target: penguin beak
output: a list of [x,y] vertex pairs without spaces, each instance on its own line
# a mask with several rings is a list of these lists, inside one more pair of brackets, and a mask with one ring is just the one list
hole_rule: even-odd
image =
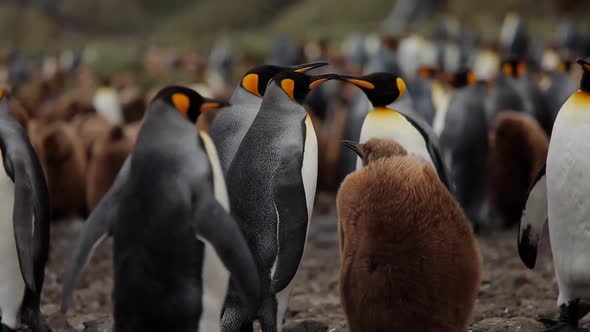
[[356,154],[362,159],[364,159],[364,155],[360,149],[359,146],[359,144],[352,141],[344,140],[342,142],[343,145],[351,150]]
[[310,90],[315,88],[326,81],[339,78],[339,75],[333,74],[323,74],[325,75],[321,75],[313,76],[311,78],[311,83],[309,84],[309,88]]
[[299,73],[303,73],[310,70],[328,65],[328,62],[324,61],[319,61],[315,62],[304,64],[297,65],[286,67],[291,70]]
[[206,110],[216,109],[229,106],[231,105],[228,101],[220,99],[215,99],[205,98],[202,104],[201,103],[200,111],[203,112],[208,111]]
[[580,64],[584,70],[589,71],[590,71],[590,62],[587,61],[587,60],[580,58],[579,57],[576,61],[576,63]]
[[375,85],[374,84],[370,82],[357,77],[344,75],[340,75],[337,79],[345,81],[355,85],[360,88],[363,89],[367,89],[371,90],[375,89]]

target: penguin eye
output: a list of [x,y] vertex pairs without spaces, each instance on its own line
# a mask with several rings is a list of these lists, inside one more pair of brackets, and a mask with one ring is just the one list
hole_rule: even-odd
[[188,117],[188,113],[190,105],[190,100],[188,96],[182,93],[174,93],[171,98],[174,107],[186,117]]

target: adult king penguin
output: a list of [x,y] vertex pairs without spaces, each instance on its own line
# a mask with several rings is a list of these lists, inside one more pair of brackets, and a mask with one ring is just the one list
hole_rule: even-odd
[[49,242],[49,214],[48,191],[40,163],[27,137],[26,132],[9,110],[8,98],[0,87],[0,248],[0,307],[1,317],[0,332],[12,332],[18,329],[22,320],[35,332],[45,332],[49,330],[40,311],[40,300],[44,279],[44,271],[48,256]]
[[213,143],[206,133],[196,134],[194,124],[201,111],[224,106],[224,102],[204,98],[191,89],[174,86],[161,89],[148,108],[134,150],[125,162],[113,185],[94,210],[85,224],[73,256],[71,267],[65,279],[62,308],[67,309],[73,289],[87,260],[98,243],[110,233],[114,235],[114,332],[139,331],[211,332],[220,331],[220,319],[230,275],[243,296],[244,304],[253,308],[257,307],[259,295],[259,282],[254,261],[238,226],[228,213],[227,193]]
[[285,67],[270,65],[263,65],[249,70],[242,78],[239,85],[235,90],[230,100],[231,105],[220,109],[213,122],[210,132],[211,137],[216,145],[221,165],[225,175],[228,170],[242,140],[250,127],[260,108],[268,83],[274,76],[283,71],[294,71],[302,73],[312,69],[324,66],[328,64],[327,62],[315,62],[313,63]]
[[[441,181],[450,189],[447,177],[447,173],[440,155],[436,138],[428,124],[422,119],[409,111],[402,111],[388,107],[402,96],[406,90],[406,85],[402,78],[388,73],[375,73],[364,76],[339,76],[340,79],[356,85],[364,92],[374,108],[366,115],[360,134],[360,143],[364,143],[373,138],[391,139],[396,141],[410,153],[419,156],[434,166]],[[359,158],[357,162],[357,170],[363,165]]]
[[587,153],[590,148],[590,133],[587,129],[590,124],[590,61],[580,59],[576,62],[582,66],[583,72],[579,90],[571,95],[559,111],[553,127],[546,164],[539,173],[536,183],[530,191],[520,223],[518,246],[520,256],[526,267],[535,268],[537,249],[544,223],[547,219],[556,276],[559,289],[558,305],[560,309],[559,321],[546,331],[576,331],[579,320],[590,311],[590,257],[586,253],[590,247],[588,215],[590,215],[590,203],[587,199],[590,183],[590,179],[586,174],[590,166],[590,158]]
[[[310,90],[330,79],[337,78],[332,74],[313,76],[286,70],[274,77],[267,89],[259,112],[241,143],[227,175],[228,187],[232,210],[244,233],[255,258],[261,280],[262,302],[255,318],[259,321],[263,332],[273,332],[280,331],[287,304],[291,283],[297,271],[305,247],[308,225],[315,199],[318,165],[318,151],[317,140],[310,116],[301,105]],[[234,291],[230,288],[222,321],[223,331],[253,331],[253,322],[246,316]]]

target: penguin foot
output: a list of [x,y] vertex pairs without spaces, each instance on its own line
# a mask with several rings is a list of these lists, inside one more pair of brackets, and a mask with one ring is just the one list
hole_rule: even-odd
[[21,316],[22,314],[22,319],[33,332],[52,332],[47,323],[44,317],[38,309],[32,309],[28,308],[22,311]]
[[551,319],[543,316],[538,316],[537,318],[536,316],[536,320],[544,325],[545,328],[550,328],[559,324],[560,322],[556,320]]

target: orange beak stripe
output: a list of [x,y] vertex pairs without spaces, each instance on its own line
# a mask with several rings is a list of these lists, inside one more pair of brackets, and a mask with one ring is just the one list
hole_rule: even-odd
[[367,81],[358,79],[345,79],[349,82],[358,86],[359,87],[368,89],[372,89],[371,90],[375,88],[375,85]]
[[208,110],[219,108],[221,105],[220,103],[216,102],[206,102],[202,103],[200,108],[201,112],[204,112]]
[[311,83],[310,82],[309,88],[312,89],[313,89],[318,86],[324,82],[325,82],[329,79],[323,78],[321,79],[316,80]]

